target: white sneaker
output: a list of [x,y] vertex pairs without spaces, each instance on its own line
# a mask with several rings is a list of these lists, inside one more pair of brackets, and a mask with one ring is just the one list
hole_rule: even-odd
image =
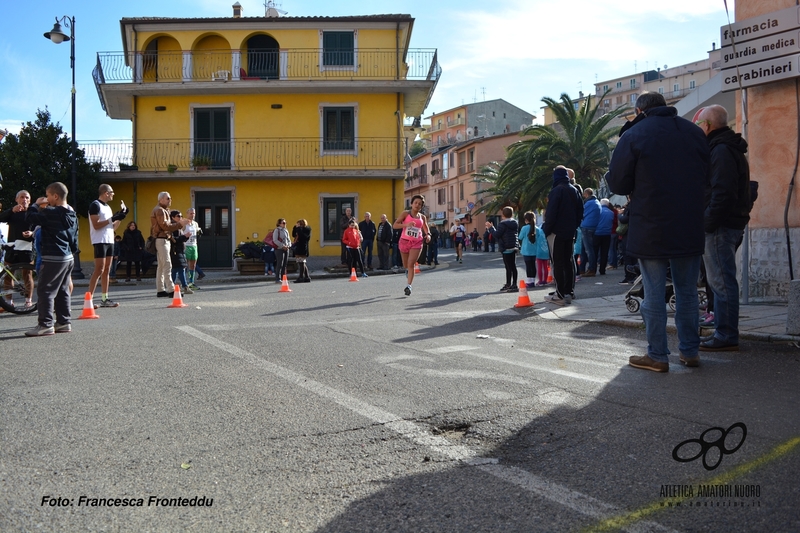
[[47,327],[38,325],[33,329],[25,332],[25,335],[29,337],[46,336],[55,334],[54,327]]
[[406,296],[410,296],[412,291],[412,289],[411,285],[407,285],[405,289],[404,288],[404,292]]
[[187,287],[181,289],[181,293],[184,294],[193,294],[194,292],[191,288]]

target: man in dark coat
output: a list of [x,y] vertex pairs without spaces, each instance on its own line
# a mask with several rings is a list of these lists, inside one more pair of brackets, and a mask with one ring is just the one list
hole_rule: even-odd
[[371,213],[366,211],[364,220],[359,223],[359,229],[362,234],[362,238],[361,251],[366,263],[366,267],[370,270],[372,270],[372,265],[373,247],[375,238],[377,231],[375,224],[371,219]]
[[688,366],[698,365],[699,325],[697,286],[701,258],[706,240],[703,231],[704,193],[710,177],[710,160],[708,144],[699,128],[689,121],[677,116],[675,108],[667,107],[663,95],[656,93],[643,93],[636,101],[636,123],[622,134],[612,156],[607,183],[614,194],[631,195],[627,252],[639,260],[644,286],[644,301],[640,309],[646,328],[648,344],[647,355],[630,357],[629,364],[634,367],[660,372],[669,372],[669,351],[666,332],[667,313],[664,300],[668,267],[671,273],[676,300],[675,321],[679,339],[680,361]]
[[724,106],[712,105],[699,112],[696,123],[705,134],[711,150],[711,181],[705,197],[706,208],[704,216],[705,242],[704,260],[708,280],[714,295],[714,313],[715,333],[712,339],[701,343],[699,351],[738,351],[738,336],[739,290],[735,257],[736,250],[743,238],[743,231],[749,220],[750,201],[749,186],[750,177],[748,162],[746,158],[747,142],[727,126],[728,114]]
[[389,253],[391,246],[393,233],[392,224],[388,221],[387,217],[384,213],[381,217],[381,220],[378,226],[376,235],[379,261],[379,270],[389,270]]
[[567,170],[564,166],[560,165],[554,169],[553,178],[553,186],[548,196],[548,201],[545,213],[545,219],[542,228],[547,240],[553,265],[553,275],[556,285],[556,291],[544,299],[558,305],[569,304],[574,296],[575,271],[573,254],[576,231],[583,218],[583,204],[580,194],[577,189],[570,184]]

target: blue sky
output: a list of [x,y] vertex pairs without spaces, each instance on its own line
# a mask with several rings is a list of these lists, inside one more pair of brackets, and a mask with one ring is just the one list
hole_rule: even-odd
[[[576,98],[580,89],[589,94],[597,82],[665,65],[673,66],[706,58],[713,41],[719,46],[719,27],[727,23],[723,0],[673,0],[667,4],[626,0],[499,0],[494,2],[470,0],[409,1],[387,0],[355,1],[285,0],[278,6],[292,16],[333,16],[405,13],[415,17],[411,48],[437,48],[444,73],[425,116],[466,103],[500,98],[539,116],[542,96],[557,98],[563,91]],[[52,1],[22,2],[3,0],[0,4],[0,129],[18,132],[21,123],[33,120],[37,109],[47,107],[66,132],[70,131],[70,90],[69,43],[55,45],[42,36],[52,28],[55,18],[67,15],[76,17],[77,137],[79,141],[130,138],[131,122],[107,118],[101,108],[91,76],[98,52],[122,51],[119,21],[122,17],[196,17],[231,16],[233,0],[139,0],[135,2],[87,1],[69,3]],[[246,16],[261,16],[264,12],[263,0],[239,0]],[[732,21],[735,4],[728,2]]]

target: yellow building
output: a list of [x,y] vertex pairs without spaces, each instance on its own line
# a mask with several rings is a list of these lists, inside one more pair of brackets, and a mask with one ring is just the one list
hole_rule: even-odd
[[103,161],[103,181],[113,183],[117,198],[133,208],[126,221],[135,220],[147,236],[150,213],[160,191],[170,191],[175,209],[195,207],[203,235],[198,244],[202,265],[209,267],[231,267],[231,254],[240,241],[263,238],[281,216],[291,222],[304,217],[312,228],[311,255],[339,256],[341,215],[348,206],[360,218],[366,210],[394,216],[402,210],[406,148],[404,119],[421,115],[430,100],[441,72],[435,50],[409,49],[414,19],[409,15],[383,15],[335,17],[242,17],[237,3],[232,18],[122,18],[123,52],[99,53],[94,75],[102,106],[110,118],[132,121],[132,141],[83,146],[89,158]]

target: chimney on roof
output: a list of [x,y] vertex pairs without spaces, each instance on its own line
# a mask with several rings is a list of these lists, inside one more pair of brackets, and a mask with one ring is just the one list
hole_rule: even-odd
[[241,18],[242,16],[242,8],[241,4],[237,1],[237,2],[233,4],[232,9],[233,7],[233,18]]

